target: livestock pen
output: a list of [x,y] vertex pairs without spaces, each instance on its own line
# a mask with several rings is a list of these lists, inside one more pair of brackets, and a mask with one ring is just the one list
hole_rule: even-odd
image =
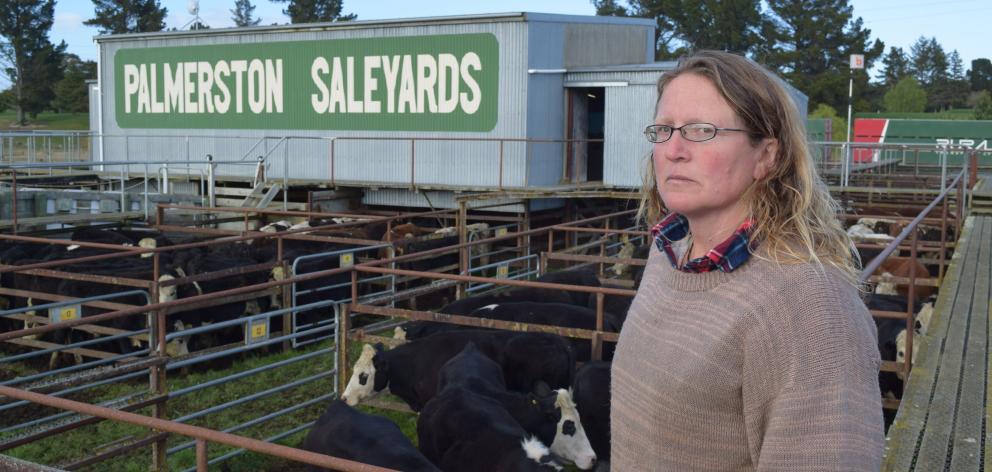
[[[327,242],[344,243],[338,236],[320,236],[321,232],[357,227],[375,220],[386,221],[389,228],[396,222],[417,219],[422,225],[436,218],[454,224],[458,242],[392,257],[388,253],[393,241],[377,239],[350,241],[370,252],[367,256],[354,255],[350,266],[341,263],[340,254],[329,255],[338,258],[338,267],[276,281],[248,285],[210,296],[206,294],[163,303],[129,307],[112,306],[113,300],[86,300],[82,303],[102,303],[105,309],[118,310],[85,320],[70,321],[48,331],[90,325],[97,326],[99,321],[151,311],[166,318],[184,308],[193,308],[255,296],[267,290],[292,300],[292,285],[323,277],[347,276],[348,299],[360,301],[351,304],[327,303],[337,307],[333,314],[337,321],[313,328],[342,341],[327,339],[298,346],[300,355],[289,352],[249,358],[255,364],[231,374],[229,369],[214,379],[197,370],[194,352],[189,358],[159,356],[148,348],[146,364],[133,366],[127,374],[137,378],[154,369],[172,373],[187,367],[194,372],[188,376],[166,376],[167,397],[191,399],[196,391],[208,392],[241,379],[262,377],[267,372],[275,375],[266,379],[274,391],[250,398],[259,402],[242,404],[250,410],[259,410],[263,404],[266,411],[246,422],[242,419],[222,428],[245,435],[261,433],[273,441],[294,441],[309,425],[309,420],[302,420],[277,433],[267,422],[284,418],[306,416],[314,418],[320,403],[336,395],[355,351],[344,348],[351,340],[388,341],[379,331],[407,319],[447,321],[465,325],[552,332],[587,341],[597,353],[602,343],[616,341],[616,335],[603,330],[603,300],[611,296],[631,298],[633,285],[618,288],[574,287],[527,281],[535,276],[558,271],[577,264],[592,268],[600,278],[607,278],[611,263],[643,264],[642,260],[622,254],[625,242],[648,243],[647,233],[630,225],[631,211],[604,211],[601,206],[589,211],[600,216],[533,228],[529,218],[478,214],[476,205],[461,211],[446,210],[416,214],[386,216],[372,213],[263,212],[254,209],[200,208],[177,205],[161,205],[158,229],[211,237],[211,241],[172,246],[171,251],[203,245],[220,245],[253,240],[268,241],[277,248],[291,241],[314,241],[328,237]],[[940,181],[945,189],[934,192],[902,192],[879,190],[859,192],[851,188],[837,196],[846,206],[843,218],[850,221],[862,218],[888,219],[901,224],[889,247],[860,243],[861,249],[887,251],[892,261],[914,259],[926,266],[927,275],[917,272],[885,279],[912,294],[920,288],[935,288],[947,273],[948,250],[957,249],[953,239],[965,231],[968,173],[958,173]],[[431,296],[458,298],[513,286],[526,286],[593,294],[598,321],[595,329],[578,329],[446,315],[433,311],[439,302]],[[144,448],[172,436],[194,432],[193,438],[232,444],[227,436],[211,436],[206,432],[163,427],[150,434],[145,429],[136,427],[121,435],[122,442],[104,441],[101,449],[90,457],[74,460],[35,460],[72,468],[91,468],[147,459],[130,449]],[[171,420],[203,425],[217,425],[210,420],[224,414],[216,406],[236,406],[238,399],[226,398],[215,404],[191,411],[183,409],[183,400],[167,403],[154,395],[128,397],[136,403],[122,407],[150,413],[151,404],[169,404],[168,408],[161,408]],[[214,446],[209,449],[192,441],[173,438],[159,448],[172,453],[167,460],[175,468],[193,467],[201,457],[212,463],[231,460],[235,450]],[[314,334],[304,327],[275,323],[260,345],[245,345],[251,330],[232,352],[261,352],[261,347],[267,345],[274,349],[293,344],[293,339]],[[258,219],[318,219],[331,217],[353,217],[363,221],[320,225],[265,234],[256,230]],[[184,336],[164,322],[152,322],[147,331],[157,350]],[[191,228],[170,222],[171,217],[193,212],[216,213],[215,218],[198,219],[203,226],[225,220],[232,225],[224,229],[203,227]],[[97,259],[138,258],[142,254],[152,254],[160,259],[170,252],[169,247],[151,249],[118,247],[113,250],[122,254],[99,255]],[[438,271],[396,268],[419,261],[431,261],[445,254],[458,256],[456,264],[446,264]],[[213,328],[218,329],[313,308],[296,306],[262,313]],[[74,411],[139,424],[141,419],[101,410],[87,409],[78,404],[58,404]],[[47,443],[33,442],[12,451],[20,457],[42,457],[33,455]],[[45,327],[0,334],[0,341],[47,332]],[[187,276],[158,286],[186,286],[205,281],[211,277]],[[920,224],[940,228],[936,241],[926,242],[918,232]],[[41,398],[10,390],[13,399],[38,401],[42,405],[57,406],[48,398]],[[55,264],[47,267],[43,264],[18,268],[0,268],[4,272],[27,270],[61,272]],[[318,389],[301,397],[288,392],[302,384],[319,385]],[[899,316],[898,321],[912,327],[912,309],[904,313],[878,313],[883,316]],[[888,362],[882,366],[885,371],[907,370],[909,361]],[[471,223],[491,223],[488,231],[473,235],[467,228]],[[77,426],[94,419],[67,415],[62,418]],[[204,361],[224,357],[220,351],[200,354]],[[880,275],[866,273],[864,280],[875,284],[883,281]],[[104,333],[129,338],[146,334],[142,332]],[[910,207],[918,207],[911,216],[894,215],[895,210],[905,211]],[[286,373],[302,370],[303,366],[316,367],[290,379]],[[257,272],[269,271],[278,264],[255,266]],[[95,399],[78,396],[73,398],[96,402],[115,399],[110,397]],[[354,326],[380,318],[384,321],[378,325]],[[38,420],[55,416],[57,410],[47,410]],[[439,237],[426,234],[416,239],[425,242]],[[384,293],[377,293],[391,284],[404,284]],[[288,404],[275,405],[275,400],[285,396]],[[906,347],[911,353],[913,340],[910,332]],[[210,331],[211,326],[195,328],[195,333]],[[18,379],[5,385],[25,387]],[[106,377],[97,382],[114,383],[114,378]],[[292,409],[301,405],[299,416],[292,415]],[[283,259],[280,264],[287,269],[292,263]],[[86,349],[89,345],[75,345],[69,349]],[[274,437],[295,428],[296,432],[280,437]],[[930,175],[930,182],[936,186],[938,178]],[[89,462],[98,458],[117,462]],[[66,437],[59,435],[48,441],[59,441]],[[117,393],[116,399],[135,392]],[[158,301],[150,289],[148,298]],[[54,393],[50,390],[40,390],[41,394]],[[38,309],[65,307],[54,305]],[[916,257],[924,252],[931,256]]]

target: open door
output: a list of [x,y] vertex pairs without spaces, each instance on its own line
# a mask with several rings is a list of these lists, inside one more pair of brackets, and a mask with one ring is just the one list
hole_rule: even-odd
[[[566,131],[567,139],[571,140],[566,148],[565,176],[567,181],[573,183],[603,181],[603,154],[605,95],[605,87],[576,87],[568,89]],[[599,140],[594,143],[587,140]]]

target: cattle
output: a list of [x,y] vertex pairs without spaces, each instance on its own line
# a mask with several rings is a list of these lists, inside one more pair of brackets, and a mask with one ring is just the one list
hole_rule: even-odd
[[[223,253],[195,251],[182,251],[174,256],[174,263],[169,271],[159,280],[166,280],[170,277],[183,278],[210,272],[216,272],[256,264],[255,260],[237,256],[227,257]],[[186,326],[198,326],[237,319],[247,314],[256,314],[268,309],[269,298],[259,298],[246,301],[238,301],[177,312],[170,314],[170,320],[182,322]],[[264,283],[267,279],[267,274],[256,271],[243,274],[236,273],[217,278],[184,284],[171,291],[163,293],[174,293],[176,298],[185,298],[229,290],[249,285]],[[204,347],[206,343],[212,344],[226,344],[243,339],[243,330],[239,325],[220,329],[216,332],[212,341],[204,341],[203,337],[190,339],[190,348],[197,350]]]
[[418,419],[417,424],[419,448],[427,458],[444,470],[450,472],[518,472],[559,471],[563,468],[552,456],[548,448],[536,438],[530,437],[498,401],[474,392],[467,388],[455,385],[447,388],[426,404]]
[[526,394],[508,391],[503,380],[503,374],[498,364],[481,353],[471,341],[462,351],[442,366],[439,377],[438,392],[450,386],[461,386],[475,393],[497,400],[523,428],[528,433],[536,436],[542,443],[550,445],[551,452],[562,459],[575,463],[580,469],[587,470],[595,465],[596,455],[590,446],[569,389],[552,390],[545,384],[539,382],[533,393]]
[[[309,431],[302,445],[302,449],[313,452],[403,471],[418,472],[441,472],[420,451],[416,449],[395,423],[385,418],[359,412],[340,400],[333,400]],[[329,470],[315,466],[310,466],[309,471],[324,471]]]
[[[882,263],[876,273],[881,274],[888,273],[895,277],[909,278],[912,273],[917,278],[926,278],[930,276],[927,267],[918,261],[909,259],[896,260],[888,259]],[[917,285],[914,289],[914,295],[917,302],[937,294],[937,287]],[[896,284],[896,293],[905,297],[908,293],[908,284]]]
[[[532,301],[542,301],[560,303],[571,303],[571,297],[564,291],[525,287],[512,287],[514,288],[493,293],[482,294],[457,300],[441,308],[438,312],[446,314],[468,316],[476,310],[485,306],[504,303]],[[437,332],[464,329],[464,327],[447,323],[424,321],[409,321],[397,328],[403,332],[396,337],[409,340],[422,338]]]
[[601,463],[608,463],[610,456],[610,401],[611,363],[603,361],[585,363],[576,372],[573,394],[584,429],[591,445]]
[[[478,308],[463,316],[467,316],[497,320],[549,325],[592,330],[596,328],[596,311],[588,308],[565,303],[510,302],[492,304]],[[410,321],[397,328],[394,337],[407,340],[420,339],[436,333],[475,329],[471,327],[449,323],[424,321]],[[583,362],[591,359],[591,345],[589,340],[570,338],[577,361]],[[619,332],[620,324],[611,313],[603,312],[603,330],[613,332]],[[608,342],[603,353],[604,358],[611,359],[615,345]]]
[[401,345],[389,351],[383,350],[382,346],[365,345],[359,358],[354,365],[353,372],[342,397],[352,407],[363,399],[386,388],[406,402],[415,411],[420,411],[426,402],[436,394],[439,370],[449,360],[460,352],[468,342],[474,342],[480,351],[501,365],[508,389],[529,392],[539,380],[554,388],[568,388],[573,378],[575,358],[569,343],[559,336],[543,333],[521,333],[501,331],[470,330],[439,333]]
[[[546,273],[536,279],[537,282],[551,283],[580,286],[589,287],[600,287],[601,284],[596,274],[593,270],[585,268],[571,269]],[[573,291],[567,291],[571,299],[572,304],[580,306],[588,306],[590,298],[595,299],[595,296],[587,292]]]
[[[596,311],[588,308],[569,304],[555,303],[516,302],[491,305],[474,310],[471,316],[476,317],[518,322],[549,325],[590,330],[596,329]],[[591,359],[591,341],[584,339],[570,338],[577,361],[584,362]],[[603,312],[603,330],[611,332],[619,332],[620,325],[612,314]],[[603,353],[604,359],[611,359],[615,347],[614,343],[608,343]]]

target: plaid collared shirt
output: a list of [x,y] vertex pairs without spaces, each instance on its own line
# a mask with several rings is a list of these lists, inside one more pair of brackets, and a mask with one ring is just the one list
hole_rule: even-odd
[[678,259],[672,243],[684,239],[689,231],[688,220],[680,214],[672,213],[651,229],[657,247],[666,254],[673,267],[682,271],[692,273],[699,273],[717,270],[728,273],[744,264],[750,258],[750,231],[754,223],[753,219],[748,218],[730,237],[709,251],[702,257],[690,260],[681,268],[678,264]]

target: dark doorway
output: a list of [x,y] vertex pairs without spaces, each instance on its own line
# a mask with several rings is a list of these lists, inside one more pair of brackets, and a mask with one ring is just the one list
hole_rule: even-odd
[[[603,149],[605,110],[605,87],[575,87],[568,88],[567,133],[569,139],[580,140],[572,143],[568,146],[566,169],[566,175],[571,182],[602,181],[603,177]],[[598,140],[591,142],[585,140]]]

